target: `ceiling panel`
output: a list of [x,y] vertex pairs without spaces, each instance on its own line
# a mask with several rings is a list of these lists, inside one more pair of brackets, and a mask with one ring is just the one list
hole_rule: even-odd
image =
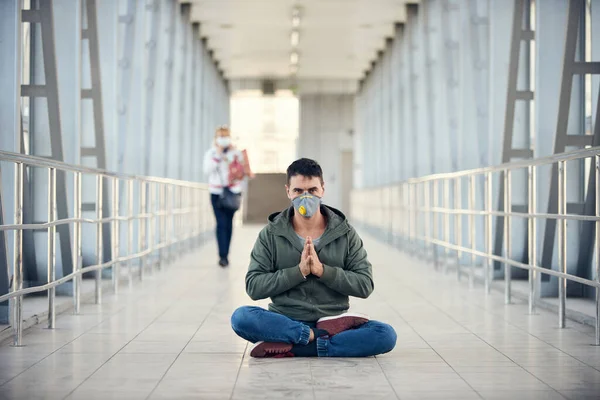
[[301,9],[300,40],[297,50],[300,59],[297,77],[314,79],[329,78],[360,79],[366,68],[384,46],[386,38],[393,36],[394,24],[405,20],[405,0],[192,0],[191,21],[201,23],[200,34],[207,39],[208,45],[228,78],[285,78],[290,76],[290,54],[293,50],[290,42],[292,9],[296,6]]

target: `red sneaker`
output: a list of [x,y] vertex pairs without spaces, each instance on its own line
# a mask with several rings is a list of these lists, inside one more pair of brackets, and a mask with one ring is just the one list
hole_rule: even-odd
[[345,313],[340,315],[322,318],[317,321],[316,328],[324,330],[328,332],[331,337],[341,332],[358,327],[369,321],[368,316],[356,313]]
[[250,357],[265,358],[269,357],[278,358],[289,357],[293,357],[293,354],[290,352],[292,348],[292,344],[284,343],[269,342],[259,341],[253,345],[250,351]]

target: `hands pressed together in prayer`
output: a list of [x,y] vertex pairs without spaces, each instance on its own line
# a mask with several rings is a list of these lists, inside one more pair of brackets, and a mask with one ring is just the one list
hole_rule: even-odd
[[323,265],[320,261],[315,250],[314,244],[311,237],[307,237],[302,254],[300,263],[299,267],[300,267],[301,272],[305,277],[311,274],[316,276],[321,277],[323,273]]

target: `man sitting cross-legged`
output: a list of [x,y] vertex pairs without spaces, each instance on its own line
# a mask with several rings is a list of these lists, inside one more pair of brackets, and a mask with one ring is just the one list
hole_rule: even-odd
[[250,265],[246,277],[246,291],[253,300],[272,298],[268,311],[258,307],[245,306],[236,309],[231,318],[232,329],[241,337],[255,344],[249,354],[254,357],[315,357],[366,357],[389,352],[395,347],[396,333],[390,325],[370,320],[364,315],[348,313],[349,296],[367,298],[373,291],[372,269],[361,239],[340,211],[320,203],[324,193],[323,174],[320,166],[314,160],[300,159],[291,164],[287,171],[287,194],[293,205],[289,209],[269,216],[269,225],[260,232],[252,252]]

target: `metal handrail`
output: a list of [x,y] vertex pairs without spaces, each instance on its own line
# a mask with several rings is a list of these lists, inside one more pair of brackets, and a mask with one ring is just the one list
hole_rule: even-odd
[[[13,276],[10,292],[0,296],[0,302],[12,300],[11,324],[14,330],[14,344],[21,347],[23,330],[22,311],[23,296],[37,292],[48,291],[48,328],[55,328],[55,287],[73,280],[74,313],[79,314],[82,278],[84,273],[95,272],[95,303],[102,303],[102,270],[112,267],[112,284],[114,292],[118,292],[121,275],[120,270],[121,265],[127,265],[129,283],[133,278],[133,261],[139,259],[139,279],[143,279],[145,269],[171,262],[191,246],[202,243],[203,234],[211,229],[212,219],[201,218],[203,214],[210,211],[207,184],[171,179],[116,173],[100,169],[70,164],[45,158],[8,152],[0,150],[0,161],[14,164],[15,174],[14,189],[15,195],[14,210],[15,221],[11,224],[0,225],[0,231],[14,231],[12,268]],[[23,288],[23,234],[24,230],[48,230],[48,278],[46,284]],[[25,166],[48,169],[48,221],[43,223],[23,224],[23,183]],[[73,272],[56,280],[56,226],[74,225],[69,239],[72,243]],[[56,171],[73,174],[73,216],[61,219],[56,218]],[[96,218],[82,218],[82,175],[93,175],[96,179]],[[81,227],[84,223],[96,225],[96,236],[95,265],[82,267],[82,242]],[[110,224],[112,260],[104,261],[103,224]],[[104,215],[103,193],[109,182],[112,193],[110,215]],[[121,251],[120,232],[122,226],[126,226],[125,251]],[[137,225],[138,241],[136,251],[133,244],[134,221]],[[125,183],[125,191],[120,199],[120,182]],[[119,205],[122,200],[126,205],[121,212]],[[133,198],[137,192],[136,205]]]
[[373,186],[359,190],[362,191],[387,188],[397,186],[403,183],[413,183],[437,180],[452,179],[474,175],[483,175],[487,173],[502,172],[506,170],[522,169],[531,166],[535,167],[557,163],[563,161],[573,161],[578,159],[589,158],[600,154],[600,146],[597,146],[548,156],[533,159],[523,160],[518,160],[492,166],[476,168],[458,171],[443,173],[432,174],[419,177],[410,178],[392,185],[381,185]]
[[[384,225],[378,227],[387,232],[390,237],[398,236],[405,239],[409,251],[428,258],[429,254],[437,254],[436,246],[443,248],[445,257],[444,270],[449,264],[450,251],[456,252],[456,265],[458,280],[462,275],[461,258],[463,254],[470,254],[469,284],[473,286],[476,257],[484,258],[484,282],[486,294],[490,289],[490,275],[494,262],[504,263],[505,301],[508,305],[511,301],[511,266],[529,271],[529,311],[534,314],[538,273],[554,276],[559,279],[559,327],[566,327],[566,281],[573,281],[596,289],[596,345],[600,345],[600,146],[528,160],[521,160],[494,166],[416,177],[394,184],[355,190],[352,201],[353,218],[366,225],[374,225],[364,218],[366,213],[362,211],[359,196],[363,193],[370,194],[369,210],[377,212]],[[596,232],[596,280],[586,279],[567,273],[567,235],[566,224],[568,220],[595,222]],[[567,179],[566,172],[567,162],[594,158],[596,207],[594,216],[567,213]],[[537,261],[537,227],[535,222],[540,219],[557,219],[559,271],[541,267]],[[559,165],[555,171],[558,175],[558,213],[537,213],[537,167]],[[511,247],[510,228],[513,218],[528,221],[528,264],[511,259]],[[527,169],[528,212],[512,212],[512,171]],[[493,254],[492,240],[493,217],[502,217],[504,224],[504,256]],[[500,173],[504,186],[503,211],[496,211],[493,207],[493,173]],[[475,217],[484,217],[485,233],[485,252],[477,248]],[[475,197],[479,185],[481,191],[481,177],[484,177],[484,206],[477,207]],[[468,207],[463,207],[461,184],[467,179]],[[468,234],[466,238],[462,237],[463,216],[468,218]],[[395,227],[396,214],[403,219],[400,225]],[[454,239],[451,238],[451,217],[454,224]],[[450,187],[455,197],[450,199]],[[373,199],[379,199],[379,204],[373,204]],[[465,238],[468,246],[464,245]]]
[[149,182],[177,185],[189,187],[207,189],[208,185],[206,184],[168,178],[154,177],[130,174],[118,173],[96,168],[70,164],[64,162],[42,157],[4,151],[0,150],[0,160],[17,164],[22,163],[28,166],[46,168],[54,168],[61,171],[95,175],[100,175],[107,178],[116,178],[124,180],[143,180]]

